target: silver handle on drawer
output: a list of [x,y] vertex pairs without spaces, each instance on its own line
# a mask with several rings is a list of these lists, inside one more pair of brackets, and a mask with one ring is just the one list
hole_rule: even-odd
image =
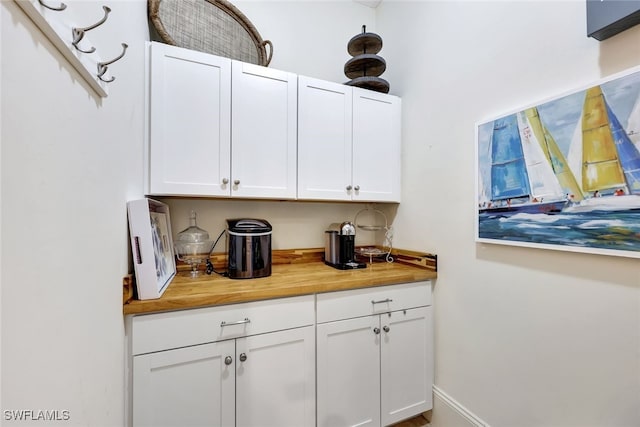
[[242,363],[243,362],[247,360],[247,355],[245,353],[241,353],[239,357],[239,359]]
[[374,306],[375,304],[388,303],[393,301],[393,300],[389,298],[382,300],[377,301],[371,300],[371,302]]
[[389,326],[385,326],[387,325],[383,326],[384,333],[385,332],[387,332],[387,334],[390,330]]
[[373,330],[374,334],[380,334],[380,329],[376,327]]
[[229,183],[229,179],[227,178],[223,178],[222,181],[223,184],[225,185]]
[[236,325],[251,323],[249,318],[245,318],[244,320],[234,321],[236,322],[230,322],[228,323],[224,321],[221,322],[220,326],[222,327]]
[[230,365],[232,363],[232,359],[231,356],[226,356],[224,360],[225,365]]

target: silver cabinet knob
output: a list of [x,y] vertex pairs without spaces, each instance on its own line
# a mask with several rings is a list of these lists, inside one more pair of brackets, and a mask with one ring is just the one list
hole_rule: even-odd
[[238,179],[234,180],[234,185],[239,185],[240,184],[240,180],[236,180]]
[[227,184],[229,183],[229,179],[227,178],[223,178],[222,181],[222,183],[226,185]]
[[360,190],[360,186],[358,185],[357,184],[354,188],[355,191],[359,191]]
[[380,334],[380,329],[376,327],[373,330],[374,334]]
[[352,190],[352,186],[350,185],[349,184],[346,188],[347,191],[351,191]]
[[231,356],[226,356],[228,357],[225,357],[224,361],[225,365],[230,365],[232,363],[232,359]]
[[389,326],[385,326],[387,325],[383,326],[384,333],[385,332],[387,332],[387,334],[390,330]]
[[242,363],[243,362],[247,360],[247,355],[245,353],[241,353],[239,357],[239,359]]

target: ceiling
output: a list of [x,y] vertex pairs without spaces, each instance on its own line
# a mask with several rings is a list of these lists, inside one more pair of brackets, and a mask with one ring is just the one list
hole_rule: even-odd
[[353,0],[354,2],[359,3],[372,8],[376,8],[382,1],[383,0]]

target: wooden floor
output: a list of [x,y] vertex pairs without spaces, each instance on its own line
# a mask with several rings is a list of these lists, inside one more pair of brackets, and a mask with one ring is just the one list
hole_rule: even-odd
[[393,425],[392,427],[425,427],[429,426],[429,423],[426,418],[425,418],[421,415],[415,417],[401,422]]

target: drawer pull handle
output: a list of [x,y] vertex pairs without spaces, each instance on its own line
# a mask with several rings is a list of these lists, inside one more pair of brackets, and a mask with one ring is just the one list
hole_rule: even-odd
[[393,301],[392,299],[388,298],[386,299],[377,301],[373,300],[371,301],[372,305],[384,303],[388,303]]
[[232,359],[231,356],[226,356],[224,360],[225,365],[230,365],[232,363]]
[[243,362],[247,360],[247,355],[245,353],[241,353],[239,357],[240,361]]
[[390,330],[389,326],[385,326],[387,325],[383,326],[383,328],[384,332],[388,333]]
[[228,323],[224,321],[222,321],[220,325],[221,327],[237,325],[245,324],[250,323],[250,319],[248,318],[243,319],[245,320],[234,321],[236,322],[230,322]]
[[378,335],[379,333],[380,335],[380,329],[376,327],[374,328],[373,329],[374,334]]

